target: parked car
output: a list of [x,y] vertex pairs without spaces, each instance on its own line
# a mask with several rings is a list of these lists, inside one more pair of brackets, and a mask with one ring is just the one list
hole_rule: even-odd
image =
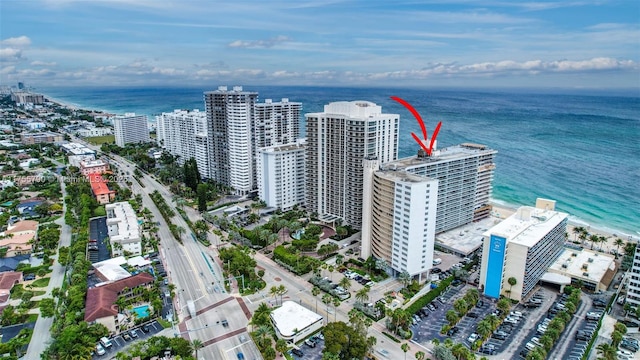
[[237,353],[237,359],[240,360],[244,360],[245,358],[243,353],[242,352],[238,352],[240,353]]
[[96,347],[96,354],[100,356],[104,355],[107,352],[101,344],[97,344]]
[[100,344],[105,348],[108,348],[112,346],[111,340],[106,337],[102,337],[100,340]]
[[148,333],[150,330],[148,325],[146,324],[144,324],[141,328],[141,329],[144,333]]
[[297,349],[293,349],[292,352],[295,355],[299,357],[303,357],[304,355],[304,354],[301,350]]
[[473,312],[469,312],[468,314],[467,312],[467,316],[471,318],[478,318],[479,315],[477,313]]
[[602,313],[596,312],[587,312],[586,316],[586,320],[589,321],[597,321],[602,317]]
[[35,279],[35,275],[33,274],[28,274],[23,276],[23,280],[26,281],[34,280]]
[[310,339],[307,339],[304,341],[306,345],[312,348],[314,348],[316,345],[315,341],[314,341]]
[[130,336],[133,338],[138,338],[138,334],[136,330],[134,329],[130,331]]
[[452,328],[448,330],[447,335],[449,336],[453,336],[459,332],[459,328],[456,326],[452,327]]
[[473,333],[467,338],[469,339],[467,339],[469,343],[474,343],[477,339],[478,341],[479,335],[477,333]]
[[484,304],[485,303],[481,300],[479,300],[478,302],[477,300],[476,306],[477,308],[481,308]]
[[508,338],[508,334],[507,332],[498,330],[493,333],[492,337],[499,340],[506,340],[507,336]]
[[131,340],[131,336],[126,332],[124,332],[123,334],[122,332],[122,337],[125,341],[129,341]]

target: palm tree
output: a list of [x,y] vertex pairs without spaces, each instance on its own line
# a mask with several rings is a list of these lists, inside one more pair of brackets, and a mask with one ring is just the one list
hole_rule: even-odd
[[401,346],[401,348],[405,355],[404,354],[405,360],[406,360],[406,354],[410,349],[409,345],[407,343],[403,343]]
[[477,332],[481,337],[482,339],[486,339],[492,332],[493,329],[491,323],[485,319],[485,320],[480,321],[477,326]]
[[602,355],[603,360],[616,360],[617,356],[617,348],[610,344],[606,343],[602,343],[597,346],[598,355]]
[[333,298],[334,312],[334,322],[337,321],[337,306],[340,306],[341,302],[338,298]]
[[340,286],[346,290],[348,291],[351,286],[351,283],[349,279],[345,277],[343,277],[338,284]]
[[600,239],[598,235],[597,235],[594,234],[589,236],[588,240],[591,241],[591,250],[593,250],[594,244],[600,241]]
[[573,230],[574,236],[575,234],[574,238],[577,242],[577,239],[578,235],[582,234],[582,233],[584,229],[583,227],[574,227]]
[[357,292],[356,293],[355,298],[358,303],[363,304],[369,300],[369,295],[368,295],[370,288],[368,287],[363,287],[362,289]]
[[321,290],[317,287],[313,287],[311,291],[312,295],[315,297],[316,303],[315,310],[317,313],[317,295],[320,294]]
[[283,355],[286,350],[287,352],[288,346],[285,340],[283,339],[278,339],[276,342],[275,349]]
[[192,346],[195,352],[195,359],[197,360],[198,358],[198,350],[204,347],[204,345],[202,341],[198,339],[193,339],[191,342],[191,346]]
[[[327,294],[324,294],[322,298],[322,302],[327,306],[326,311],[328,316],[328,314],[329,306],[329,305],[332,301],[333,300],[331,295]],[[328,317],[327,315],[327,319]]]
[[510,297],[512,289],[513,286],[516,285],[517,281],[518,280],[514,277],[509,277],[508,280],[509,285],[510,285],[509,293],[509,298],[511,299]]
[[419,351],[417,352],[416,352],[415,356],[416,360],[424,360],[426,358],[426,354],[424,352],[420,351]]
[[511,306],[509,299],[503,298],[499,300],[497,304],[497,308],[501,310],[503,315],[507,315],[505,314],[510,310]]
[[277,303],[277,297],[279,293],[278,287],[276,286],[272,286],[269,291],[269,295],[273,297],[276,302],[275,306],[279,305]]
[[459,318],[458,313],[454,310],[450,310],[446,313],[445,317],[451,326],[455,325]]
[[618,238],[617,237],[614,241],[614,245],[616,245],[616,251],[615,256],[617,259],[618,255],[620,246],[622,246],[624,245],[624,241],[622,239]]
[[405,288],[410,284],[412,279],[410,274],[406,271],[402,271],[398,276],[398,280],[403,284],[403,288]]
[[287,293],[287,288],[283,285],[282,284],[277,287],[277,293],[280,297],[280,305],[282,305],[282,296]]
[[330,276],[330,280],[332,280],[332,274],[335,269],[336,268],[332,265],[330,265],[329,264],[328,269]]
[[468,305],[464,299],[460,298],[454,302],[454,309],[459,315],[460,316],[464,316],[466,313],[468,309]]
[[586,229],[582,228],[581,232],[580,232],[579,236],[578,236],[582,243],[583,244],[587,239],[589,235]]

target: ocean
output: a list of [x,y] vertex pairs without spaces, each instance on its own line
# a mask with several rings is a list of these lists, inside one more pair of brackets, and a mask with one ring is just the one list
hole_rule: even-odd
[[[523,205],[534,205],[537,197],[557,200],[557,210],[569,213],[572,222],[608,232],[624,238],[640,235],[640,98],[637,93],[607,95],[583,92],[565,93],[518,90],[506,90],[343,88],[276,86],[244,86],[244,91],[258,91],[260,101],[285,98],[303,103],[304,113],[322,111],[324,105],[332,101],[368,100],[382,106],[383,113],[400,113],[400,135],[399,158],[416,154],[418,147],[410,133],[421,134],[419,125],[410,113],[389,96],[398,96],[412,104],[420,112],[430,135],[438,121],[443,121],[437,144],[439,148],[464,142],[481,143],[497,150],[493,197],[496,203],[513,208]],[[80,108],[101,110],[119,114],[130,112],[148,115],[150,120],[157,114],[178,109],[204,109],[203,92],[217,89],[217,85],[210,88],[47,88],[38,90],[54,99]],[[304,117],[301,127],[304,137]]]

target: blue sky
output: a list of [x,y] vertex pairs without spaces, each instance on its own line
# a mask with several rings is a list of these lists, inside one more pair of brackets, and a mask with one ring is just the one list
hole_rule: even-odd
[[166,0],[1,0],[0,5],[0,84],[9,86],[21,80],[33,86],[146,85],[187,85],[232,83],[256,85],[308,85],[437,87],[441,86],[575,88],[603,89],[640,88],[640,1],[587,0],[583,1],[376,1],[292,1],[238,0],[232,1]]

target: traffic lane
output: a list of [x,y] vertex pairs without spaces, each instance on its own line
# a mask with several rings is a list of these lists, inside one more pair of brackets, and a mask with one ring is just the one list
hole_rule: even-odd
[[259,359],[263,357],[247,332],[245,332],[238,335],[233,336],[227,339],[222,340],[210,346],[212,349],[212,353],[218,352],[220,355],[216,357],[210,357],[206,359],[224,359],[237,360],[237,354],[241,352],[246,360]]

